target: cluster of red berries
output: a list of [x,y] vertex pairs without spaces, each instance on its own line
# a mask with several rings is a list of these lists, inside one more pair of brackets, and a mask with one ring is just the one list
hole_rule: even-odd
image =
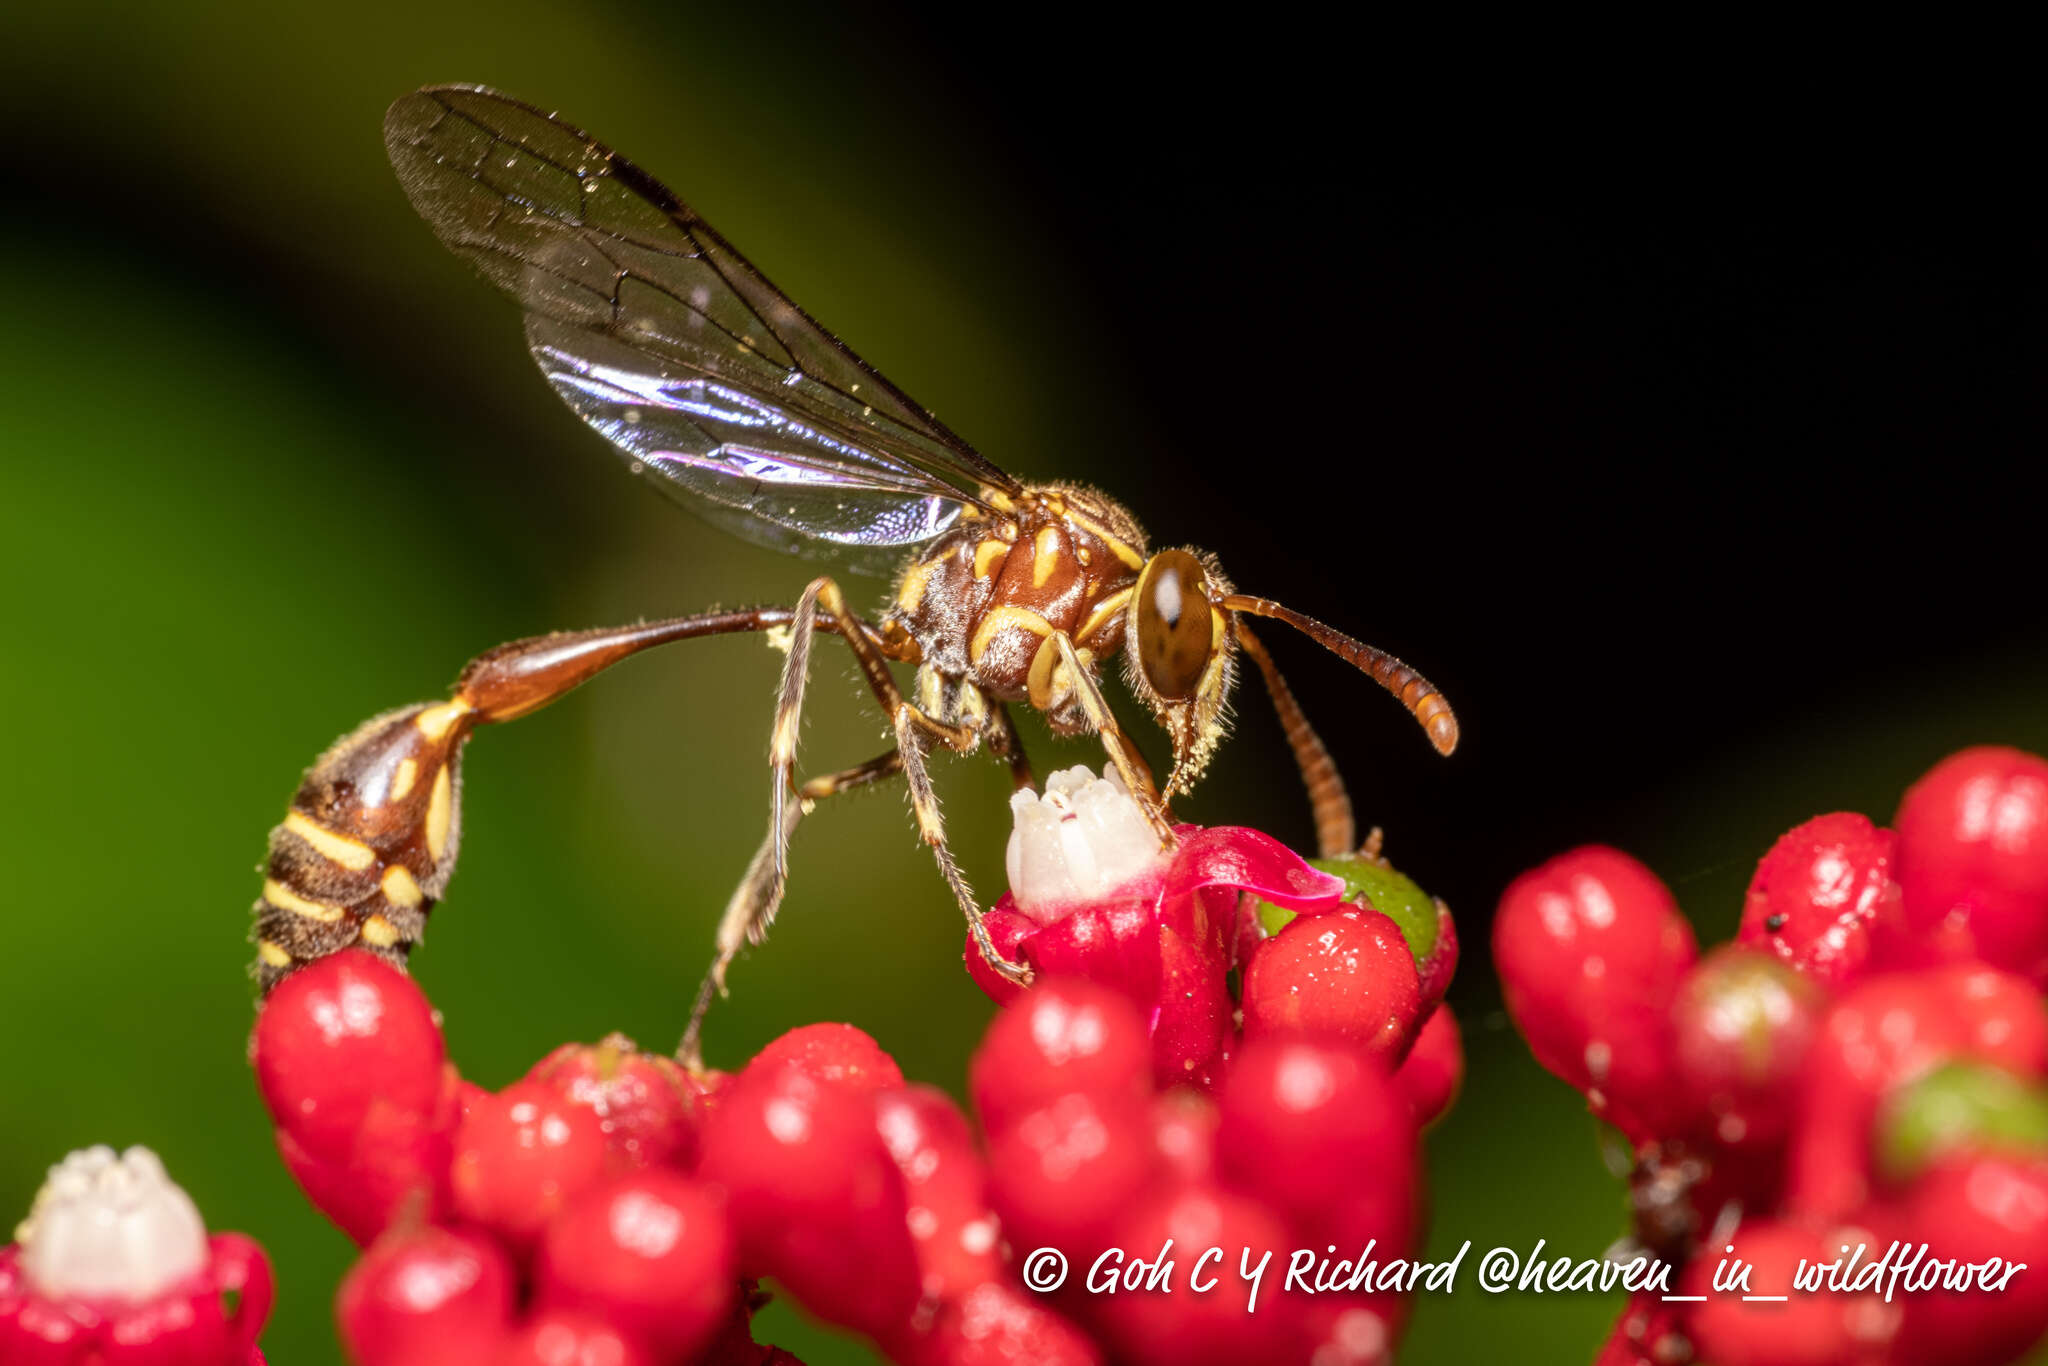
[[720,1362],[774,1362],[746,1333],[733,1224],[721,1195],[695,1176],[701,1135],[698,1082],[671,1060],[640,1053],[623,1039],[559,1048],[519,1081],[494,1094],[462,1080],[449,1060],[436,1013],[413,978],[362,950],[327,957],[283,980],[263,1005],[251,1043],[253,1061],[284,1161],[314,1204],[367,1249],[341,1286],[336,1309],[344,1347],[360,1366],[651,1366],[689,1360],[734,1322],[738,1338]]
[[[1402,1317],[1402,1296],[1368,1286],[1353,1296],[1282,1291],[1292,1251],[1328,1244],[1390,1260],[1411,1253],[1421,1232],[1418,1130],[1451,1100],[1462,1065],[1454,1022],[1419,984],[1455,956],[1446,933],[1417,955],[1394,928],[1405,979],[1375,950],[1396,923],[1261,835],[1188,831],[1206,879],[1182,898],[1151,897],[1154,924],[1202,951],[1165,970],[1131,965],[1133,942],[1158,946],[1119,902],[1067,908],[1120,929],[1096,945],[1125,964],[1116,987],[1049,967],[1000,1014],[974,1058],[970,1086],[982,1131],[940,1090],[907,1082],[876,1041],[848,1025],[813,1024],[782,1035],[735,1073],[688,1069],[619,1040],[563,1047],[496,1094],[463,1081],[449,1061],[434,1011],[412,977],[359,950],[328,956],[283,980],[262,1007],[252,1057],[285,1161],[315,1204],[367,1248],[337,1298],[342,1342],[356,1366],[658,1366],[793,1363],[788,1353],[753,1343],[749,1322],[767,1280],[815,1317],[851,1330],[911,1366],[1276,1360],[1383,1361]],[[1182,1267],[1173,1288],[1090,1295],[1086,1273],[1113,1248],[1150,1258],[1169,1237],[1181,1249],[1262,1247],[1273,1254],[1254,1316],[1236,1266]],[[1249,961],[1272,998],[1256,1010],[1248,987],[1241,1035],[1230,994],[1177,1014],[1166,996],[1195,999],[1193,967],[1221,945],[1227,964]],[[1042,1248],[1077,1263],[1061,1291],[1043,1278]],[[1391,871],[1368,859],[1358,871],[1390,888]],[[1126,988],[1148,977],[1154,994],[1142,1009]]]
[[[997,1018],[974,1061],[970,1087],[988,1135],[988,1199],[1023,1273],[1116,1361],[1159,1366],[1260,1361],[1366,1366],[1389,1361],[1413,1291],[1377,1284],[1368,1266],[1414,1255],[1422,1230],[1419,1130],[1444,1093],[1434,1068],[1390,1070],[1377,1054],[1345,1039],[1282,1032],[1248,1041],[1236,1050],[1212,1096],[1192,1087],[1155,1088],[1146,1020],[1118,993],[1078,978],[1037,985]],[[1104,1356],[1077,1349],[1000,1359],[1083,1364]],[[1047,1260],[1068,1274],[1057,1284],[1033,1277]]]
[[[1625,1310],[1599,1359],[1603,1366],[1933,1366],[1992,1366],[2015,1359],[2048,1331],[2048,885],[2048,761],[2008,748],[1974,748],[1949,757],[1910,788],[1890,830],[1853,813],[1824,814],[1789,831],[1765,854],[1749,887],[1735,941],[1701,956],[1671,893],[1648,869],[1613,848],[1578,848],[1523,876],[1505,891],[1494,929],[1493,950],[1511,1014],[1541,1064],[1577,1088],[1630,1145],[1634,1246],[1679,1268],[1668,1293],[1642,1293]],[[1723,1269],[1739,1260],[1750,1268],[1740,1286]]]
[[[1455,1020],[1439,1006],[1458,964],[1458,940],[1450,911],[1374,853],[1307,862],[1260,831],[1183,826],[1171,858],[1097,894],[1025,906],[1014,885],[985,917],[996,950],[1044,975],[1084,978],[1112,988],[1148,1019],[1155,1081],[1162,1087],[1186,1084],[1213,1091],[1241,1040],[1297,1032],[1350,1042],[1395,1069],[1417,1052],[1416,1076],[1428,1071],[1449,1086],[1463,1070]],[[964,953],[970,974],[1001,1005],[1020,991],[985,962],[970,936]],[[1438,1113],[1451,1098],[1446,1088],[1429,1112]]]

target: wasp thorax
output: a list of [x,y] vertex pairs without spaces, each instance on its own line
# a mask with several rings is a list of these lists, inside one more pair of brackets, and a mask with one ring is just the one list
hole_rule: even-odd
[[1183,550],[1166,550],[1153,555],[1145,566],[1133,597],[1135,647],[1140,668],[1147,685],[1163,700],[1177,702],[1192,698],[1214,651],[1215,639],[1206,571],[1197,556]]
[[1006,868],[1014,901],[1026,912],[1097,900],[1154,871],[1161,859],[1160,844],[1144,814],[1112,768],[1100,777],[1083,765],[1051,774],[1042,797],[1026,788],[1012,796],[1014,827],[1006,853]]

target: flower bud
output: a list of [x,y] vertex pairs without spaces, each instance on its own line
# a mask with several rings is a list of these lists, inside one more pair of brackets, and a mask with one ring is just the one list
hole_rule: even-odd
[[1083,765],[1051,774],[1042,797],[1027,788],[1014,793],[1011,802],[1014,826],[1006,851],[1006,870],[1017,907],[1032,917],[1074,904],[1100,902],[1162,870],[1166,861],[1155,832],[1113,768],[1099,778]]

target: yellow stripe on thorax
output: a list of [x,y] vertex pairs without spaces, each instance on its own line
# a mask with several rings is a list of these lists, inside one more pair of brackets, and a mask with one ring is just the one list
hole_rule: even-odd
[[995,635],[1007,627],[1019,627],[1042,637],[1049,636],[1053,628],[1045,618],[1029,609],[1007,604],[993,607],[983,618],[971,639],[969,653],[970,662],[978,662]]
[[1108,620],[1123,613],[1135,590],[1135,586],[1126,586],[1104,598],[1091,613],[1076,636],[1077,643],[1089,643]]
[[899,609],[906,614],[915,613],[921,601],[929,579],[938,562],[934,560],[924,560],[913,564],[904,572],[898,590],[897,601]]
[[1040,529],[1035,539],[1033,569],[1033,588],[1042,588],[1058,566],[1059,538],[1058,528],[1046,525]]
[[1137,550],[1110,532],[1099,522],[1083,513],[1070,510],[1067,517],[1106,545],[1132,570],[1141,570],[1146,562]]

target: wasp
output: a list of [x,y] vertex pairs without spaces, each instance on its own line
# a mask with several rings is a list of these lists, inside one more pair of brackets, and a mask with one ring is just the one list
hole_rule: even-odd
[[[442,241],[522,306],[527,345],[549,385],[642,479],[728,530],[783,551],[831,556],[857,571],[894,570],[894,592],[879,614],[860,616],[831,575],[812,578],[792,606],[734,610],[510,643],[472,662],[449,699],[385,714],[338,743],[313,767],[277,831],[258,921],[259,976],[266,987],[308,959],[357,943],[401,962],[452,871],[458,825],[460,748],[475,726],[521,717],[640,650],[702,635],[767,631],[786,651],[769,742],[770,828],[724,914],[684,1054],[736,954],[765,934],[785,893],[788,845],[800,818],[833,794],[903,775],[917,823],[985,958],[1010,979],[1030,976],[993,949],[974,896],[950,853],[927,762],[935,746],[968,755],[985,744],[1024,787],[1033,777],[1008,708],[1030,705],[1059,737],[1094,733],[1166,846],[1174,841],[1167,805],[1195,783],[1223,736],[1240,654],[1254,662],[1270,691],[1312,800],[1322,850],[1349,851],[1355,835],[1351,806],[1336,768],[1247,619],[1271,619],[1304,633],[1393,692],[1445,755],[1458,743],[1458,723],[1439,691],[1403,662],[1272,600],[1236,592],[1214,554],[1191,548],[1155,549],[1133,514],[1106,494],[1070,483],[1026,483],[999,469],[792,303],[678,197],[639,167],[558,117],[481,87],[438,85],[399,98],[385,117],[386,148],[405,193]],[[796,781],[797,738],[815,638],[823,631],[845,642],[890,730],[888,750],[846,770]],[[1158,785],[1101,690],[1103,668],[1119,658],[1124,681],[1171,738],[1172,765]],[[907,694],[889,666],[915,668]]]

